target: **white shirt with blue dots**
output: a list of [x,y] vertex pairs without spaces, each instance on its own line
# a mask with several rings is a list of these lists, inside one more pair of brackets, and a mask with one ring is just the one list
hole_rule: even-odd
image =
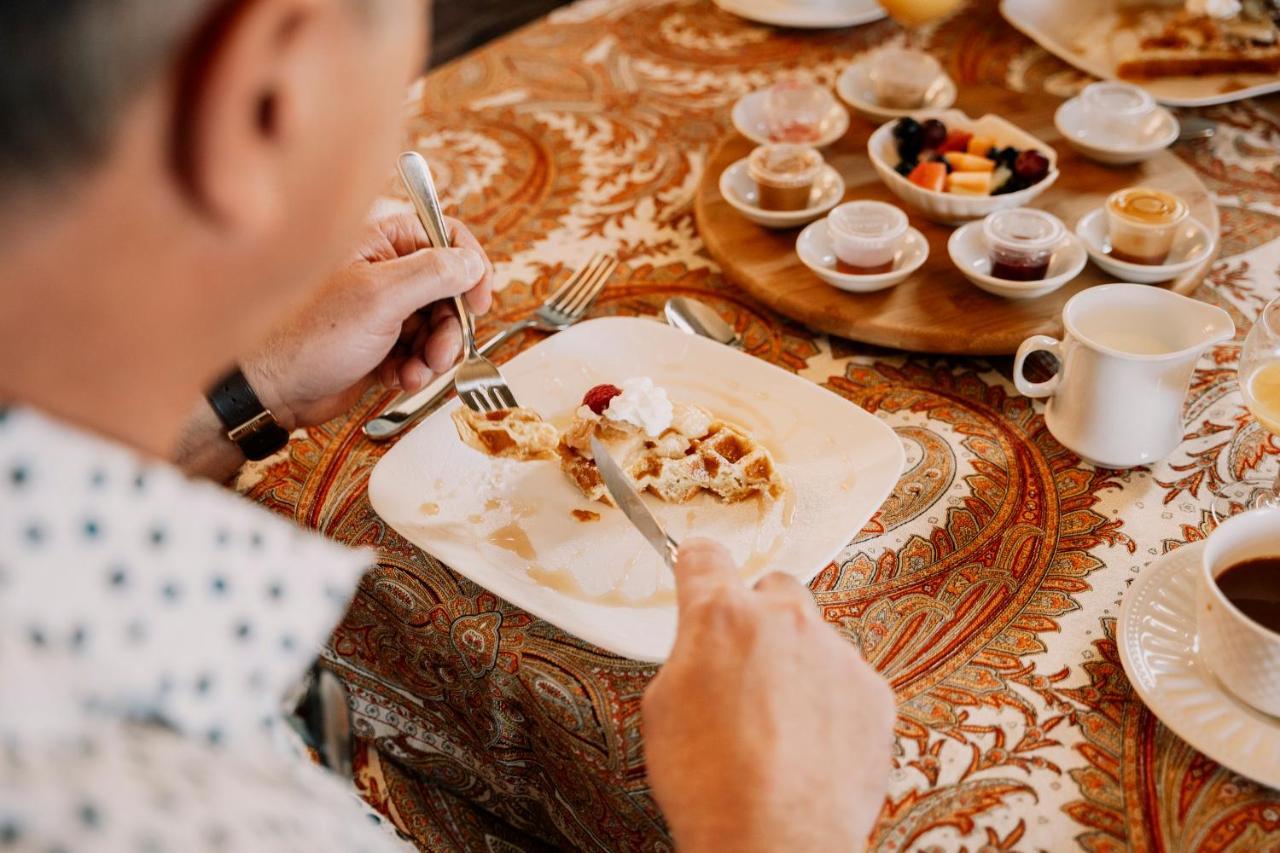
[[406,848],[359,803],[351,786],[302,757],[284,719],[284,700],[305,673],[343,612],[371,557],[318,537],[213,484],[189,480],[176,470],[27,410],[0,410],[0,851],[113,851],[380,851]]

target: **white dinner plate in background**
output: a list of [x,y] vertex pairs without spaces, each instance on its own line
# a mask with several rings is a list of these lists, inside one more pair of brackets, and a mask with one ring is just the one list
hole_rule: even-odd
[[[1057,57],[1083,71],[1101,79],[1117,79],[1118,57],[1109,37],[1119,4],[1114,0],[1002,0],[1000,10],[1008,22]],[[1216,74],[1197,77],[1173,77],[1153,80],[1131,81],[1144,88],[1161,103],[1172,106],[1195,107],[1227,103],[1280,90],[1280,76],[1252,74]]]
[[856,26],[884,18],[886,13],[875,0],[715,0],[716,5],[725,11],[756,22],[783,27],[808,28],[835,28]]

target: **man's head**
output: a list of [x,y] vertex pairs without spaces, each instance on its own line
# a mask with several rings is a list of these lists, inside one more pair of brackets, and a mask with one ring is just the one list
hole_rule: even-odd
[[[404,85],[421,66],[426,39],[426,4],[421,0],[2,0],[0,9],[0,282],[0,396],[27,398],[25,376],[64,386],[93,364],[133,372],[136,381],[160,383],[155,393],[171,392],[179,374],[202,382],[253,344],[333,266],[393,165]],[[103,346],[95,363],[67,348]],[[50,409],[66,409],[56,401],[36,400]]]

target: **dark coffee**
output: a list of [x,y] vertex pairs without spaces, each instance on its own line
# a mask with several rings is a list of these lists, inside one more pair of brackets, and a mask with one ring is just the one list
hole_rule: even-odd
[[1263,557],[1234,564],[1217,576],[1216,581],[1223,594],[1231,603],[1252,620],[1270,631],[1280,633],[1280,557]]

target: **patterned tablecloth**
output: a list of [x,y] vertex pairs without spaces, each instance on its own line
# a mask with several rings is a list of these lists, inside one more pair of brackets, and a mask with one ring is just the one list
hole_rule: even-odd
[[[653,315],[672,294],[692,294],[715,305],[744,332],[750,352],[809,378],[877,414],[898,431],[909,451],[909,469],[884,509],[811,586],[829,622],[861,639],[866,655],[893,681],[900,701],[894,779],[873,843],[876,850],[1280,849],[1280,795],[1221,768],[1168,732],[1136,698],[1119,665],[1114,634],[1119,601],[1137,572],[1153,557],[1208,533],[1208,496],[1223,480],[1277,470],[1280,446],[1243,412],[1234,373],[1240,339],[1205,356],[1192,384],[1186,441],[1171,458],[1147,470],[1097,471],[1059,446],[1045,429],[1041,406],[1012,391],[1008,361],[910,355],[828,339],[763,310],[721,277],[700,243],[690,203],[710,149],[725,133],[733,100],[787,72],[830,83],[852,57],[903,33],[889,21],[836,32],[785,32],[746,23],[716,9],[709,0],[584,0],[432,74],[412,90],[407,142],[432,160],[450,210],[470,223],[497,264],[503,291],[486,329],[520,318],[596,250],[616,253],[623,262],[597,311]],[[253,498],[341,541],[378,548],[378,562],[333,640],[327,660],[352,688],[362,743],[357,779],[366,797],[425,849],[668,849],[672,844],[646,785],[638,721],[640,696],[655,667],[609,656],[504,602],[408,545],[373,514],[364,491],[369,472],[385,448],[364,441],[359,426],[386,396],[368,399],[349,417],[310,431],[281,457],[245,473],[240,486]],[[1176,148],[1214,192],[1223,219],[1223,253],[1198,296],[1228,309],[1243,333],[1277,286],[1280,269],[1280,121],[1265,103],[1246,102],[1207,111],[1221,125],[1217,137]],[[995,82],[1046,97],[1068,95],[1085,81],[1011,29],[988,0],[915,37],[929,44],[960,82]]]

